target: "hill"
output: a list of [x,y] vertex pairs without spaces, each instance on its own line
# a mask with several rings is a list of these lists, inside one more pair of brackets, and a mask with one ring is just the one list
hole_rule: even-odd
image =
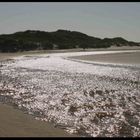
[[119,47],[124,46],[140,46],[140,43],[129,41],[126,40],[120,37],[112,38],[106,38],[102,39],[95,37],[89,36],[83,33],[75,31],[64,30],[60,30],[60,29],[54,32],[48,32],[36,30],[28,30],[11,34],[6,34],[0,35],[0,51],[3,52],[14,52],[21,51],[38,50],[57,49],[64,49],[81,48],[85,49],[86,48],[107,48],[113,45],[115,45]]

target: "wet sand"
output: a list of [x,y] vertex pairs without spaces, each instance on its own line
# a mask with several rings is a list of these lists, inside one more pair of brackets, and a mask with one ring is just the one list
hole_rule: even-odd
[[34,119],[33,116],[25,114],[23,112],[8,105],[0,103],[0,137],[73,137],[71,136],[76,137],[73,135],[71,135],[64,131],[64,130],[56,128],[50,123],[45,122],[37,120]]
[[72,58],[82,60],[91,61],[100,62],[111,63],[126,64],[140,64],[140,52],[124,52],[126,53],[122,53],[108,54],[101,54],[91,55],[79,56],[69,57]]

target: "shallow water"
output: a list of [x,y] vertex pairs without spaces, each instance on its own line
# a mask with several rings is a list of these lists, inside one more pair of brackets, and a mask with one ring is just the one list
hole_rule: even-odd
[[47,55],[29,56],[18,57],[13,61],[3,62],[0,68],[0,94],[3,96],[9,96],[12,100],[19,108],[24,109],[29,113],[34,115],[38,119],[53,122],[57,126],[71,133],[77,133],[83,136],[101,137],[107,136],[111,137],[126,136],[140,136],[140,87],[139,83],[140,67],[131,65],[124,66],[103,64],[89,63],[82,61],[78,62],[74,60],[66,59],[69,56],[93,54],[114,53],[114,51],[103,51],[101,52],[84,52],[51,54]]

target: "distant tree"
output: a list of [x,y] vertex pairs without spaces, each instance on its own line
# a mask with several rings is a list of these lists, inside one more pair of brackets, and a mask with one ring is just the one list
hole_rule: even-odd
[[49,42],[43,42],[42,45],[42,49],[46,50],[47,49],[53,49],[53,44]]
[[84,51],[87,47],[88,49],[88,44],[84,42],[85,43],[82,43],[79,45],[81,49],[82,47]]
[[[106,48],[111,46],[112,45],[116,45],[120,46],[120,47],[124,45],[137,46],[139,45],[140,47],[140,43],[129,41],[126,40],[120,37],[112,38],[106,38],[102,39],[90,36],[87,35],[79,32],[66,30],[60,30],[53,32],[47,32],[35,30],[26,30],[28,31],[21,32],[17,32],[13,34],[5,35],[0,35],[0,51],[5,52],[9,52],[24,51],[40,49],[51,49],[55,48],[60,49],[66,49],[79,48],[83,48],[83,50],[86,50],[88,48]],[[53,44],[57,44],[57,48],[56,45]]]
[[2,52],[16,52],[18,49],[18,42],[16,40],[8,38],[7,38],[2,41],[0,41],[0,48]]

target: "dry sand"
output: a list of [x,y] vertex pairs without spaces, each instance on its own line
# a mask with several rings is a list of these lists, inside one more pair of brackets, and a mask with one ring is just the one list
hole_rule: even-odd
[[17,56],[17,54],[11,53],[0,53],[0,61],[7,59],[11,59],[12,57]]

